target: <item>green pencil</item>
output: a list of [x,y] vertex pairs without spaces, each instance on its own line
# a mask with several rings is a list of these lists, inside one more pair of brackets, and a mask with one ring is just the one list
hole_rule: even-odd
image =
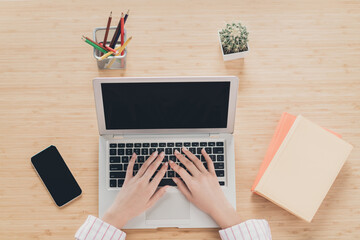
[[83,42],[84,41],[98,50],[105,54],[109,52],[100,47],[95,44],[84,37],[82,37]]

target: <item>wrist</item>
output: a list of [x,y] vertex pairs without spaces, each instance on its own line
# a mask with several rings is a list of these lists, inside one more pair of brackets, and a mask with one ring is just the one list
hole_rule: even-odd
[[223,207],[220,209],[214,209],[214,211],[210,213],[210,215],[214,220],[220,227],[220,228],[224,229],[238,224],[241,223],[241,219],[239,215],[238,215],[236,211],[231,205]]
[[123,215],[119,214],[115,214],[110,211],[109,211],[105,213],[102,219],[102,220],[111,225],[119,229],[122,229],[128,221],[127,217]]

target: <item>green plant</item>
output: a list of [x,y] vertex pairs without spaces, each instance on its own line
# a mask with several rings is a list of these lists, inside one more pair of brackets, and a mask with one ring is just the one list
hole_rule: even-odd
[[220,31],[220,37],[223,50],[224,54],[236,53],[238,52],[247,51],[248,49],[247,43],[248,43],[248,34],[246,27],[244,26],[239,22],[236,23],[226,24],[226,27]]

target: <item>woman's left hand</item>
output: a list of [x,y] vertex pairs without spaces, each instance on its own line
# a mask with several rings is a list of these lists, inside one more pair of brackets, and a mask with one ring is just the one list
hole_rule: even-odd
[[164,163],[159,171],[151,181],[149,181],[162,162],[165,154],[163,152],[158,155],[158,152],[154,152],[145,162],[135,176],[133,176],[133,167],[137,157],[135,153],[133,154],[128,166],[125,181],[112,206],[108,209],[103,218],[104,221],[120,229],[131,219],[136,216],[137,216],[155,204],[164,194],[168,185],[157,190],[159,183],[164,176],[168,167],[168,162]]

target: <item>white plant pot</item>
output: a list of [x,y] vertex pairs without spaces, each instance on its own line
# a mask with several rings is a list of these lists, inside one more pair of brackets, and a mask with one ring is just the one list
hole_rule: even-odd
[[228,61],[237,59],[242,58],[244,58],[248,53],[250,49],[249,49],[249,45],[247,45],[247,49],[249,50],[246,51],[235,53],[228,54],[224,54],[224,53],[221,41],[220,34],[220,30],[218,33],[220,46],[223,58],[224,61]]

